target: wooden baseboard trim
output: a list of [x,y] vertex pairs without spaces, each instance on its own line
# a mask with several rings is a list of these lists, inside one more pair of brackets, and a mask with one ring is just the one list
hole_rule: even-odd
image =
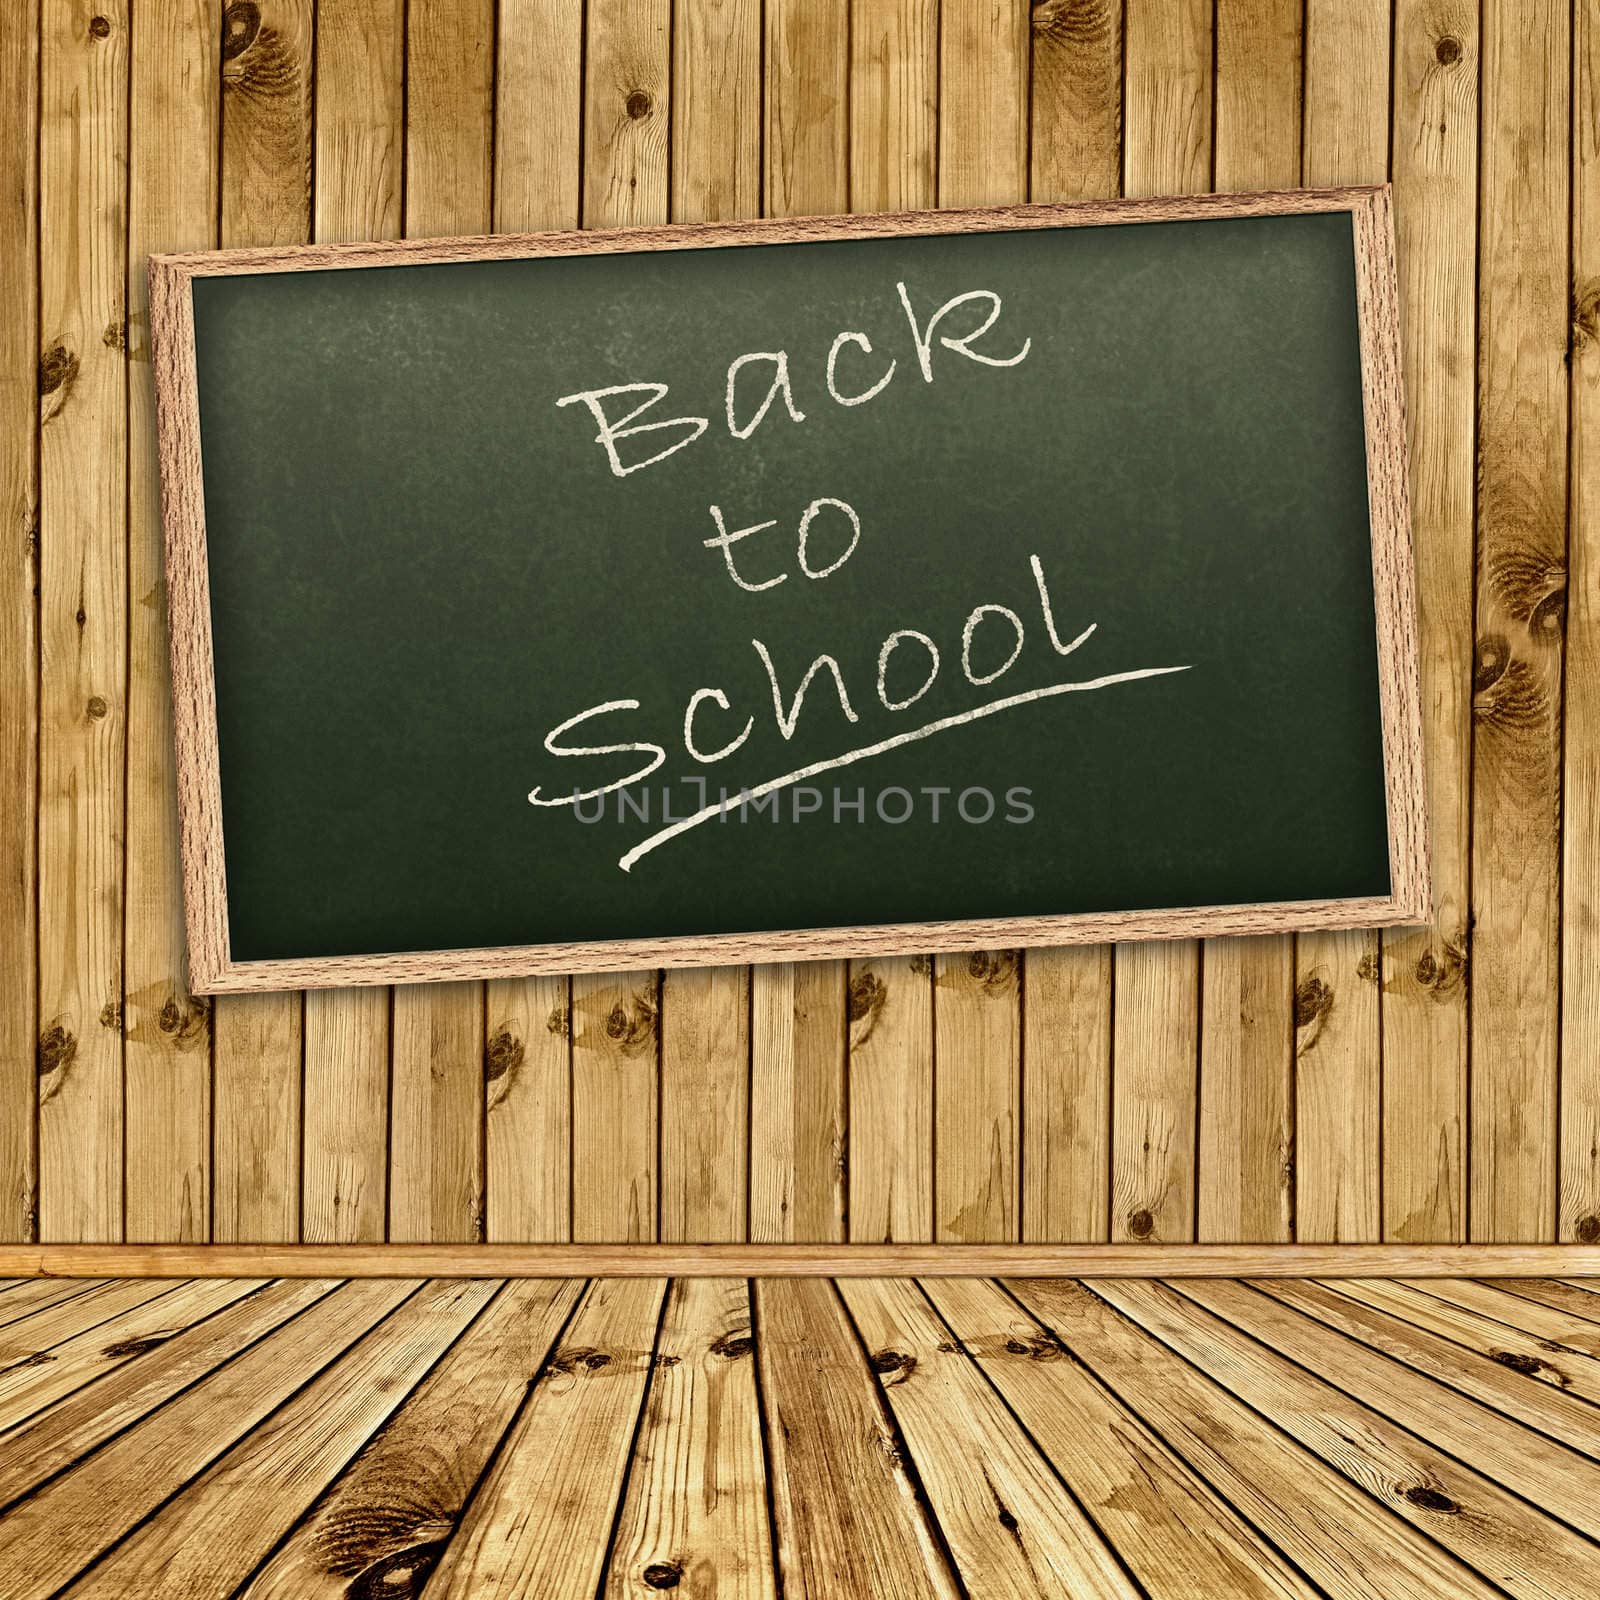
[[112,1244],[0,1246],[0,1277],[349,1277],[832,1276],[1297,1277],[1600,1277],[1600,1248],[1574,1245],[1223,1245],[735,1244],[612,1244],[164,1245]]

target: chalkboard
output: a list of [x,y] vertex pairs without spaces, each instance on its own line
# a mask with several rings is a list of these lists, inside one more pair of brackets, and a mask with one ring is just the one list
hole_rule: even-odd
[[152,275],[191,985],[201,991],[1416,921],[1429,914],[1389,192],[1357,190],[160,257]]

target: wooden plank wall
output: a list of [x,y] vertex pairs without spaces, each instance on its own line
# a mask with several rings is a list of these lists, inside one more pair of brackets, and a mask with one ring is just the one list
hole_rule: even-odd
[[[1551,0],[669,0],[9,0],[0,42],[0,524],[0,1239],[19,1241],[1524,1241],[1600,1238],[1600,15]],[[1262,187],[1391,179],[1400,235],[1438,920],[1427,930],[555,979],[219,1000],[189,996],[182,965],[143,260],[151,249]]]

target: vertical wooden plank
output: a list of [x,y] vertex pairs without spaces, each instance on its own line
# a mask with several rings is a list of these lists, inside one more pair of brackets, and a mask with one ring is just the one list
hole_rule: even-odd
[[681,1241],[736,1241],[746,1238],[748,1217],[748,1189],[750,969],[740,967],[681,969],[664,976],[661,1040],[661,1199],[660,1238]]
[[[1031,1240],[1104,1239],[1107,1235],[1108,1170],[1112,1165],[1113,954],[1109,947],[1030,951],[1025,958],[1022,1082],[1022,1235]],[[1049,0],[1031,10],[1031,83],[1030,199],[1048,201],[1115,197],[1121,188],[1123,9],[1121,0]]]
[[572,1056],[572,1238],[581,1242],[647,1242],[657,1238],[659,1038],[659,974],[652,972],[579,974],[572,978],[571,1036]]
[[[935,1039],[936,1237],[942,1240],[997,1241],[1019,1237],[1020,1054],[1021,1042],[1020,959],[1015,951],[937,957],[935,963]],[[1004,6],[982,0],[948,0],[941,6],[938,203],[945,207],[1016,202],[1026,197],[1028,181],[1029,10]]]
[[[1199,1063],[1199,944],[1188,939],[1116,946],[1112,1066],[1115,1131],[1110,1229],[1115,1240],[1183,1241],[1194,1238],[1197,1083]],[[1125,193],[1135,196],[1202,191],[1210,187],[1212,148],[1212,7],[1209,0],[1128,0],[1125,47],[1126,96],[1123,177]]]
[[[1379,937],[1375,929],[1305,934],[1297,940],[1294,1015],[1296,1030],[1296,1238],[1304,1241],[1369,1242],[1381,1237],[1381,1058]],[[1305,25],[1303,182],[1313,186],[1384,182],[1388,176],[1390,6],[1387,0],[1308,0]]]
[[840,992],[844,963],[812,962],[755,967],[752,977],[752,1070],[750,1150],[750,1238],[760,1242],[842,1241],[846,1234],[846,997]]
[[1019,1236],[1020,984],[1021,960],[1018,951],[996,951],[935,958],[936,1068],[936,1116],[935,1236],[943,1242],[995,1242],[1016,1240]]
[[[313,0],[231,0],[222,13],[221,245],[305,243],[311,227]],[[299,1237],[303,1003],[299,993],[220,997],[214,1007],[213,1236],[218,1241],[281,1241]]]
[[1600,1240],[1600,22],[1591,6],[1574,8],[1573,261],[1570,587],[1565,695],[1566,714],[1562,941],[1561,1149],[1559,1237],[1593,1244]]
[[936,201],[939,0],[853,0],[849,17],[849,199],[852,210],[863,212],[929,209]]
[[840,213],[848,209],[849,73],[849,0],[765,0],[766,34],[764,211],[774,217]]
[[536,5],[522,1],[500,7],[495,89],[494,225],[498,232],[577,227],[579,221],[580,147],[582,119],[583,0],[541,0]]
[[[831,1241],[846,1238],[847,966],[844,961],[757,966],[752,972],[751,1172],[750,1235],[759,1241]],[[765,0],[765,30],[763,210],[769,216],[841,213],[849,209],[849,0]]]
[[[370,1242],[383,1240],[387,1213],[389,1030],[391,999],[388,989],[309,991],[305,997],[302,1192],[302,1234],[308,1242]],[[393,239],[402,231],[404,52],[404,0],[319,0],[316,16],[314,237],[319,240]]]
[[[927,1241],[933,1236],[933,999],[930,958],[915,956],[852,962],[848,972],[848,1209],[850,1238],[860,1241]],[[938,45],[937,0],[854,0],[850,14],[849,105],[849,203],[860,212],[931,208],[936,200]]]
[[928,956],[877,959],[851,963],[848,1002],[848,1125],[851,1137],[848,1167],[849,1238],[858,1242],[925,1241],[933,1237],[934,1144],[933,1137],[934,1069],[932,962]]
[[588,0],[584,103],[583,226],[594,228],[665,222],[668,202],[669,84],[671,61],[671,0]]
[[129,631],[124,1033],[126,1077],[125,1237],[134,1241],[197,1241],[210,1235],[210,1005],[189,995],[183,939],[162,536],[147,310],[146,258],[153,252],[212,247],[217,242],[220,10],[211,0],[157,0],[132,12],[128,293],[129,519]]
[[777,1592],[751,1318],[750,1286],[746,1280],[680,1279],[670,1285],[647,1404],[634,1448],[626,1499],[615,1536],[603,1592],[607,1597],[648,1600],[673,1587],[735,1600],[775,1600]]
[[[1126,105],[1125,109],[1124,190],[1130,196],[1196,193],[1209,189],[1212,169],[1212,0],[1128,0],[1125,47]],[[1177,949],[1181,946],[1164,942],[1160,948]]]
[[1122,168],[1124,0],[1045,0],[1032,6],[1031,199],[1043,201],[1110,198],[1121,193]]
[[0,599],[0,860],[6,864],[0,875],[0,1240],[28,1243],[37,1235],[35,1129],[36,1125],[38,1018],[36,850],[39,528],[37,445],[39,353],[38,213],[39,7],[36,0],[12,6],[10,24],[0,38],[0,110],[7,133],[0,140],[0,191],[8,198],[0,213],[0,259],[6,260],[12,303],[0,326],[0,536],[5,540],[4,592]]
[[[486,1120],[487,1237],[496,1242],[556,1241],[571,1238],[571,1113],[570,982],[564,977],[520,979],[487,983]],[[545,4],[501,6],[495,85],[494,228],[499,232],[578,227],[582,106],[583,0],[553,0]]]
[[[747,1234],[750,1053],[750,970],[744,967],[669,971],[662,975],[661,1100],[661,1238],[671,1240],[742,1240]],[[673,8],[670,191],[672,221],[724,220],[760,212],[761,7],[752,0],[677,0]]]
[[[586,1241],[650,1240],[657,1237],[659,1188],[660,976],[656,971],[575,976],[572,983],[573,1166],[573,1238]],[[588,4],[584,88],[583,226],[613,227],[666,221],[669,195],[671,0],[629,6],[622,0],[593,0]]]
[[381,1242],[385,1235],[387,1201],[390,990],[385,988],[309,991],[305,997],[305,1049],[302,1175],[302,1236],[307,1243]]
[[758,216],[761,203],[761,49],[761,0],[673,0],[671,219],[676,222],[715,221]]
[[1014,203],[1026,197],[1028,176],[1030,39],[1028,7],[1003,5],[997,0],[943,0],[941,7],[938,204],[947,207]]
[[127,0],[92,10],[86,5],[49,7],[42,42],[39,197],[41,238],[40,511],[39,1023],[38,1038],[40,1238],[65,1241],[118,1239],[122,1230],[123,1117],[122,958],[125,690],[126,207],[129,50]]
[[[482,983],[399,986],[394,992],[390,1102],[389,1237],[406,1241],[464,1241],[483,1237],[485,995]],[[440,0],[406,9],[404,229],[410,238],[487,232],[492,220],[493,108],[495,17],[494,0]]]
[[[1289,938],[1208,940],[1203,949],[1197,1236],[1205,1241],[1281,1242],[1293,1236],[1293,941]],[[1301,0],[1218,0],[1215,25],[1216,96],[1214,185],[1220,192],[1293,187],[1300,178]]]
[[1479,18],[1476,0],[1398,0],[1394,26],[1393,171],[1405,386],[1411,422],[1413,537],[1417,575],[1421,681],[1435,910],[1432,926],[1383,935],[1383,1055],[1385,1062],[1382,1182],[1385,1238],[1408,1241],[1465,1239],[1468,1052],[1473,532]]
[[1570,8],[1559,0],[1485,0],[1483,11],[1482,170],[1479,246],[1479,477],[1472,795],[1473,999],[1471,1010],[1471,1146],[1470,1237],[1486,1241],[1552,1239],[1556,1229],[1558,1007],[1560,970],[1561,672],[1566,603],[1568,270],[1570,123]]
[[571,1237],[572,1070],[569,980],[561,976],[497,981],[487,984],[489,1015],[486,1055],[488,1212],[486,1237],[495,1242],[563,1241]]
[[1022,1065],[1021,1236],[1028,1242],[1103,1241],[1108,1237],[1108,1204],[1112,1167],[1112,951],[1107,947],[1027,951],[1022,986]]

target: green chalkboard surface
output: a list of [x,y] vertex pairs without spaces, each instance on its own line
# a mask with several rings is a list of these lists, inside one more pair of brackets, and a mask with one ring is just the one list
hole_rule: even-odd
[[[1370,338],[1358,283],[1367,190],[1335,207],[1152,220],[1135,206],[1103,225],[980,216],[968,231],[840,233],[773,243],[741,236],[517,257],[389,260],[186,258],[193,393],[163,403],[163,444],[185,402],[197,407],[214,724],[194,729],[180,664],[179,731],[214,749],[227,970],[312,981],[328,959],[545,946],[544,964],[635,960],[720,959],[708,936],[749,935],[734,953],[765,954],[770,932],[1051,918],[1045,937],[1117,933],[1116,914],[1203,908],[1303,906],[1406,912],[1420,901],[1396,886],[1395,729],[1404,735],[1409,580],[1402,527],[1390,562],[1375,561]],[[397,975],[380,960],[327,965],[328,981]]]

